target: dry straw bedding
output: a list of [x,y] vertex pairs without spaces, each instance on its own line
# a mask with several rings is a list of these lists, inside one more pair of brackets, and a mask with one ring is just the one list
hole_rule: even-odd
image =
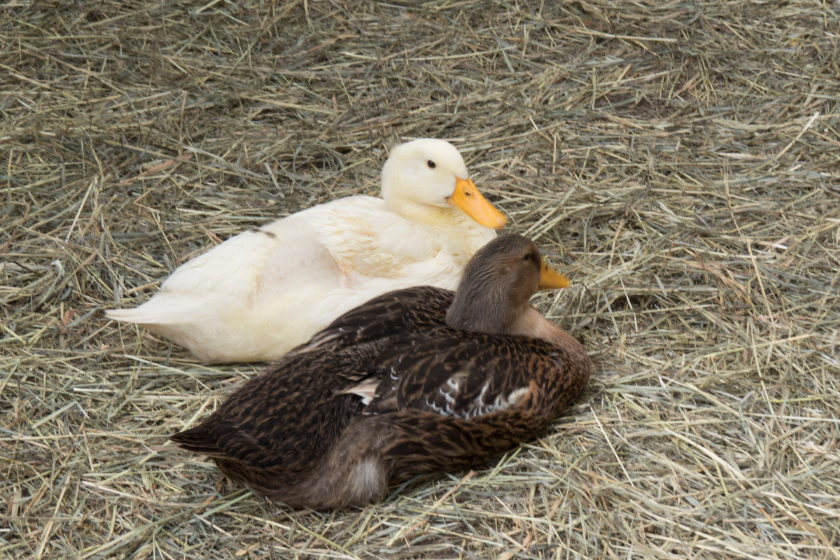
[[[229,0],[148,2],[3,0],[0,4],[0,408],[0,558],[711,558],[837,558],[840,554],[840,422],[838,343],[840,252],[840,6],[829,1],[747,2],[473,1],[389,2]],[[296,512],[259,501],[200,457],[152,451],[168,434],[206,415],[236,383],[259,372],[260,365],[205,366],[145,331],[106,321],[102,309],[143,303],[173,268],[236,233],[332,198],[377,191],[379,170],[392,143],[417,137],[447,137],[460,148],[480,189],[510,216],[509,229],[533,236],[553,264],[576,280],[571,290],[537,297],[541,311],[585,341],[598,363],[585,398],[539,437],[481,469],[415,481],[376,506],[328,513]]]

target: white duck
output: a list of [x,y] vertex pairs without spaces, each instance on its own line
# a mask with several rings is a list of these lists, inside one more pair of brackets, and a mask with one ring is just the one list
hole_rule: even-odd
[[277,359],[351,309],[385,292],[425,284],[454,291],[472,254],[496,236],[494,230],[503,227],[507,219],[478,192],[457,149],[444,140],[420,139],[395,147],[382,169],[381,198],[365,196],[347,197],[316,206],[233,237],[179,267],[149,301],[134,309],[108,311],[108,318],[138,324],[190,350],[198,358],[206,362],[269,361]]

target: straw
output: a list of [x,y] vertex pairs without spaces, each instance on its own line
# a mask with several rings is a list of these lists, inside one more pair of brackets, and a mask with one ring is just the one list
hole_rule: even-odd
[[[840,164],[840,8],[833,2],[636,2],[348,1],[38,2],[11,0],[0,5],[0,550],[2,558],[838,558],[840,538],[840,360]],[[508,229],[535,237],[548,261],[574,280],[570,290],[539,294],[533,302],[546,315],[585,342],[597,364],[585,396],[547,431],[482,468],[424,478],[395,489],[381,505],[335,512],[295,512],[260,500],[204,458],[160,449],[171,433],[208,415],[238,382],[261,371],[261,365],[206,366],[146,330],[104,320],[101,310],[142,304],[177,266],[239,232],[338,197],[378,193],[378,174],[392,144],[418,137],[448,138],[462,151],[477,187],[510,218]]]

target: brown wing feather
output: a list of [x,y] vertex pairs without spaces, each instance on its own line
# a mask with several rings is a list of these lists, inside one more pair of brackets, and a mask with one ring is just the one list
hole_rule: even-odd
[[383,447],[382,456],[390,466],[389,475],[392,483],[423,473],[477,466],[494,454],[507,450],[545,427],[576,399],[587,383],[590,371],[590,361],[581,345],[560,348],[539,340],[520,337],[451,331],[444,336],[440,330],[435,337],[414,347],[410,355],[396,347],[392,355],[383,355],[382,367],[386,367],[399,381],[384,378],[378,387],[376,397],[363,411],[372,421],[385,423],[393,435]]
[[[189,451],[235,460],[254,467],[286,466],[292,468],[295,462],[324,452],[338,437],[354,416],[359,415],[362,407],[358,397],[340,392],[359,381],[360,377],[352,377],[353,372],[358,372],[369,358],[363,348],[353,351],[345,350],[329,353],[312,353],[284,358],[271,366],[267,372],[248,381],[228,397],[222,405],[199,426],[172,436],[171,440]],[[338,372],[344,372],[348,377],[324,374],[334,368]]]
[[386,293],[344,314],[306,343],[292,350],[290,354],[309,352],[316,350],[333,350],[362,344],[375,343],[383,347],[389,339],[395,336],[401,337],[408,333],[438,327],[444,325],[446,312],[454,297],[454,292],[428,286],[422,286]]
[[442,416],[467,420],[513,407],[539,407],[539,403],[531,402],[532,393],[543,403],[552,401],[555,397],[554,383],[565,376],[577,377],[578,360],[563,359],[558,348],[541,341],[522,337],[471,333],[449,329],[437,329],[422,336],[416,336],[383,354],[376,365],[387,374],[382,374],[375,397],[365,409],[364,414],[383,414],[394,411],[414,409],[434,412]]

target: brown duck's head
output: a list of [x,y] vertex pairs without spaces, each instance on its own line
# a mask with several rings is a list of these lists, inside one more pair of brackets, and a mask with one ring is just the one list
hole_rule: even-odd
[[542,258],[535,243],[520,235],[508,234],[497,237],[475,253],[467,265],[454,300],[447,313],[446,322],[450,327],[466,330],[502,334],[514,334],[520,332],[519,320],[530,307],[527,302],[537,289],[553,289],[569,287],[568,278],[549,267]]

